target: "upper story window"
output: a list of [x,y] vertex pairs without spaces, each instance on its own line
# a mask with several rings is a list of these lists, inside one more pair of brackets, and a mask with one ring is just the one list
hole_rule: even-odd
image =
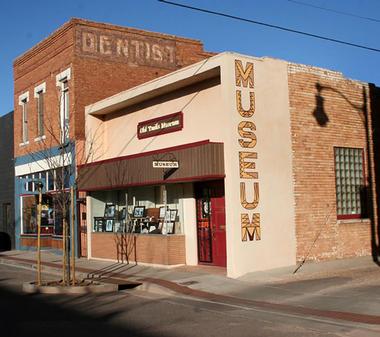
[[45,134],[44,125],[44,111],[45,109],[44,98],[46,90],[46,84],[45,82],[35,88],[34,91],[34,97],[36,98],[37,102],[37,136],[36,140],[40,140],[44,135]]
[[335,163],[336,189],[337,215],[338,219],[351,218],[359,218],[365,216],[366,197],[366,193],[364,187],[364,150],[359,148],[352,148],[334,147]]
[[56,81],[57,85],[60,89],[60,121],[61,143],[64,144],[69,140],[69,130],[70,132],[69,124],[70,120],[69,119],[70,115],[69,102],[69,81],[71,77],[71,69],[69,68],[64,71],[56,76]]
[[29,96],[29,92],[27,92],[19,96],[19,104],[21,107],[22,118],[21,135],[22,142],[21,145],[29,144],[28,143],[28,108]]

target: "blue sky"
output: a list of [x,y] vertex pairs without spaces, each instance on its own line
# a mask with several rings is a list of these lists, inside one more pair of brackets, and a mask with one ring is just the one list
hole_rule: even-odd
[[[71,18],[75,17],[199,39],[203,41],[206,50],[216,52],[233,51],[256,56],[269,56],[294,62],[317,66],[343,72],[347,77],[373,83],[380,85],[380,53],[354,48],[238,21],[175,7],[153,0],[76,0],[54,1],[36,0],[32,1],[21,0],[17,1],[2,1],[0,7],[0,116],[13,109],[13,77],[12,64],[14,59],[37,43]],[[380,23],[342,15],[300,5],[288,0],[174,0],[180,3],[191,5],[286,27],[380,49]],[[380,20],[380,0],[298,0],[303,2]]]

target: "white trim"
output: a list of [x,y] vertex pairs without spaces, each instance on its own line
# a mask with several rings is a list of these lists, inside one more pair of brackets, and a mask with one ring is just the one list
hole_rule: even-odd
[[[66,114],[67,114],[71,113],[70,112],[69,106],[67,110],[66,109],[66,105],[65,107],[66,101],[64,99],[65,95],[68,95],[69,89],[67,86],[65,89],[65,83],[67,84],[66,82],[71,79],[71,68],[67,68],[67,69],[57,75],[56,76],[56,85],[61,88],[60,97],[60,123],[61,141],[63,144],[66,140],[66,130],[69,130],[69,125],[66,121]],[[68,132],[67,139],[69,139],[69,134]],[[67,120],[69,119],[68,117]]]
[[23,105],[25,100],[27,101],[25,102],[29,102],[29,91],[25,92],[23,94],[19,95],[18,102],[19,105]]
[[29,141],[24,142],[19,144],[20,147],[25,146],[29,144]]
[[46,93],[46,82],[44,82],[34,88],[34,98],[38,98],[39,95],[42,91],[42,93]]
[[41,135],[43,136],[40,136],[34,139],[35,142],[38,142],[46,139],[46,135]]
[[56,86],[60,86],[62,85],[62,81],[66,80],[70,80],[71,78],[71,68],[67,68],[67,69],[60,73],[56,75]]
[[[40,159],[30,163],[15,166],[15,176],[20,176],[37,172],[44,171],[64,166],[70,165],[72,162],[72,153],[66,153],[63,158],[61,154],[53,157]],[[54,167],[52,167],[52,163],[54,163]]]

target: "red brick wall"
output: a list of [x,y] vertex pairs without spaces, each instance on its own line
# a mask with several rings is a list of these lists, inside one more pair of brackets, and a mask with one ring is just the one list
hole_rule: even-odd
[[[203,46],[199,41],[180,38],[168,35],[141,31],[129,28],[125,28],[84,21],[78,21],[76,28],[76,55],[74,65],[74,69],[76,76],[76,97],[75,106],[76,114],[75,118],[76,130],[76,138],[81,140],[84,136],[84,107],[88,105],[132,87],[141,84],[185,66],[200,61],[212,54],[203,52]],[[159,46],[159,45],[172,47],[175,56],[170,64],[166,62],[152,62],[153,55],[152,46]],[[136,49],[134,44],[129,43],[129,58],[117,56],[117,50],[116,41],[125,38],[131,43],[139,41],[139,52],[141,61],[135,60]],[[83,52],[83,32],[88,32],[92,35],[97,46],[93,52]],[[100,54],[100,36],[105,37],[109,44],[109,55]],[[147,50],[146,45],[150,46]]]
[[127,235],[108,233],[91,233],[92,241],[92,257],[97,258],[110,259],[120,261],[134,261],[146,263],[168,265],[185,264],[185,237],[181,235]]
[[290,64],[288,73],[292,139],[295,203],[295,211],[297,250],[297,260],[302,260],[306,257],[310,260],[317,260],[348,257],[371,254],[371,223],[369,219],[357,220],[337,220],[336,203],[334,156],[333,146],[363,148],[365,152],[366,183],[369,187],[367,136],[363,108],[367,102],[367,84],[345,79],[341,74],[312,67]]
[[[56,86],[56,75],[71,66],[71,78],[69,82],[70,98],[70,138],[84,139],[84,110],[85,106],[109,96],[203,59],[212,54],[203,52],[203,46],[199,41],[181,38],[170,35],[149,32],[105,24],[97,23],[79,19],[73,19],[23,55],[16,59],[14,63],[15,95],[15,121],[14,125],[15,143],[15,157],[34,152],[55,145],[54,137],[49,137],[48,131],[46,140],[44,144],[33,141],[37,136],[37,109],[34,97],[34,87],[45,81],[47,85],[47,91],[45,97],[45,119],[48,123],[53,134],[59,138],[59,103],[58,90]],[[18,102],[19,95],[29,90],[28,116],[29,120],[29,145],[20,147],[22,140],[21,136],[22,112]],[[128,57],[121,53],[117,44],[119,40],[128,43],[128,48],[122,51],[127,53]],[[84,39],[89,36],[94,37],[95,45],[91,45],[92,40]]]
[[[46,148],[57,144],[52,135],[59,135],[59,101],[58,92],[56,84],[56,75],[70,67],[74,54],[73,43],[73,35],[72,24],[68,23],[51,35],[48,39],[43,41],[25,54],[16,59],[14,63],[14,135],[15,157],[20,156]],[[33,141],[37,136],[37,103],[34,97],[34,88],[44,82],[46,82],[45,107],[45,133],[47,137],[44,143]],[[19,147],[22,142],[22,110],[18,103],[19,96],[29,90],[28,117],[28,131],[29,145]],[[72,83],[70,81],[70,95],[74,94]]]
[[[62,249],[62,239],[60,238],[54,238],[51,236],[45,236],[41,237],[41,247],[44,248],[50,248],[55,249],[57,250]],[[29,237],[21,237],[20,242],[20,246],[23,247],[37,247],[37,236],[31,236]]]

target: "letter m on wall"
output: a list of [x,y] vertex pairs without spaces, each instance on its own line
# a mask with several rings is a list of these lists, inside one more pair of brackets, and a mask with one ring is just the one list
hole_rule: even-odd
[[256,213],[252,214],[252,221],[250,221],[249,216],[248,214],[244,213],[245,214],[241,214],[241,236],[242,234],[241,240],[244,241],[248,241],[261,240],[260,216],[260,214]]
[[244,70],[244,68],[241,60],[235,60],[235,74],[236,86],[241,86],[245,87],[249,86],[250,88],[254,88],[254,68],[253,63],[249,62],[246,63],[246,66]]

